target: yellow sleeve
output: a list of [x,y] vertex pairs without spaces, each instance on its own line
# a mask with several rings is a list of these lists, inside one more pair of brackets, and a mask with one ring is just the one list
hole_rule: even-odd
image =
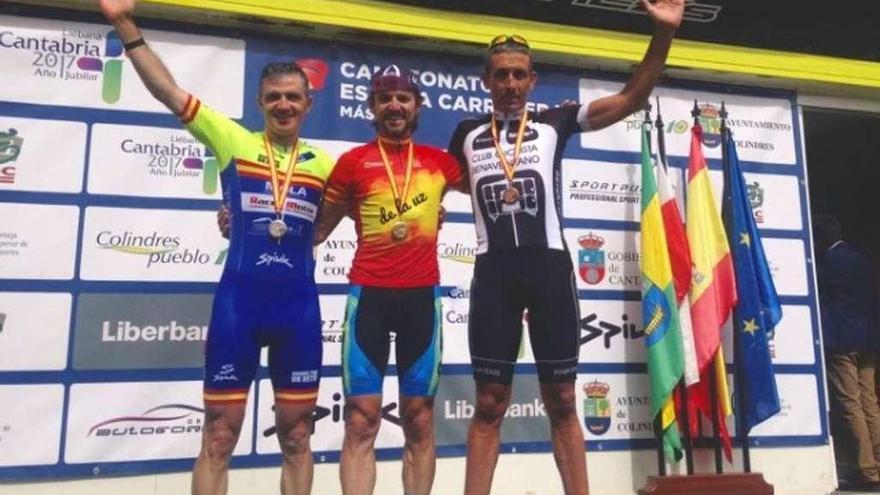
[[190,94],[180,118],[186,129],[201,142],[211,150],[217,160],[220,173],[230,164],[233,157],[233,151],[243,140],[247,140],[251,133],[233,120],[203,104],[201,100]]

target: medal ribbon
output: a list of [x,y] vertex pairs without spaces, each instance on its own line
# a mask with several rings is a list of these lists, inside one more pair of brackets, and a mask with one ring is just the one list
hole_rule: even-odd
[[264,144],[269,162],[270,173],[275,211],[279,219],[283,217],[284,199],[286,198],[292,179],[293,172],[298,158],[299,141],[289,157],[282,188],[278,188],[278,174],[272,145],[269,140],[268,136],[264,135]]
[[494,145],[502,165],[509,184],[513,183],[514,170],[517,165],[527,124],[527,112],[524,110],[517,133],[514,150],[513,162],[508,161],[504,151],[500,144],[499,139],[495,115],[492,115],[491,128],[492,136]]
[[388,176],[398,215],[398,219],[402,221],[402,205],[405,201],[408,194],[411,180],[414,151],[413,143],[409,139],[408,156],[405,171],[405,175],[402,195],[398,194],[400,190],[397,186],[397,182],[394,175],[390,161],[382,145],[381,140],[377,138],[377,144],[386,172]]

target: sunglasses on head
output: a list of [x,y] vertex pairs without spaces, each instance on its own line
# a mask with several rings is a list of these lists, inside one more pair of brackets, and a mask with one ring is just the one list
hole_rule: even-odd
[[488,47],[490,50],[498,46],[510,43],[522,46],[528,49],[530,48],[528,43],[526,39],[519,35],[509,35],[503,34],[495,37],[491,40]]

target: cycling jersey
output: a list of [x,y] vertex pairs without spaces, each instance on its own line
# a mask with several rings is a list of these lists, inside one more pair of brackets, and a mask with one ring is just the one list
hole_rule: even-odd
[[[483,253],[525,246],[535,246],[561,250],[565,249],[561,226],[561,157],[567,140],[572,134],[587,130],[585,123],[586,106],[565,106],[528,114],[529,120],[518,161],[515,165],[513,183],[519,194],[518,201],[511,204],[505,203],[502,196],[508,184],[503,167],[497,155],[492,135],[490,116],[462,121],[453,134],[448,150],[469,170],[470,186],[477,236],[477,253]],[[515,141],[520,121],[518,116],[496,114],[501,146],[509,160],[513,158]]]
[[[317,397],[322,348],[320,312],[314,278],[313,238],[314,224],[326,181],[334,163],[324,152],[299,139],[297,163],[289,164],[294,150],[271,144],[272,150],[267,150],[263,133],[252,133],[225,116],[203,105],[197,98],[190,96],[181,117],[187,129],[215,155],[219,167],[224,199],[231,211],[230,244],[222,276],[216,292],[206,348],[204,386],[206,403],[243,403],[259,363],[259,348],[269,345],[270,369],[277,402],[313,402]],[[286,234],[277,240],[269,236],[268,224],[276,219],[269,152],[275,160],[281,188],[288,165],[295,168],[283,201],[283,219],[287,228]]]
[[[565,106],[527,115],[529,120],[522,137],[522,145],[513,172],[512,185],[516,191],[512,201],[505,201],[510,183],[498,155],[493,137],[491,116],[463,121],[454,132],[448,151],[468,168],[477,237],[477,258],[471,287],[468,332],[474,378],[479,382],[511,383],[521,335],[524,309],[528,311],[530,337],[540,382],[575,381],[579,350],[578,337],[579,311],[572,267],[562,233],[561,194],[561,160],[566,141],[572,134],[588,130],[586,123],[587,106]],[[522,115],[495,114],[501,148],[508,160],[513,160]]]
[[[268,224],[276,218],[268,157],[262,133],[249,131],[227,117],[201,104],[198,99],[191,97],[182,118],[188,130],[214,153],[219,166],[224,201],[231,210],[230,245],[224,270],[240,274],[279,279],[295,283],[314,283],[313,233],[314,225],[326,180],[333,167],[332,159],[321,150],[300,139],[298,153],[290,187],[287,192],[283,208],[284,220],[289,229],[279,243],[268,235]],[[283,180],[293,150],[273,145],[274,160],[279,170],[279,183]]]
[[[400,393],[405,396],[432,396],[436,391],[441,355],[441,323],[439,291],[435,286],[440,282],[436,246],[440,205],[445,191],[462,179],[460,167],[453,157],[439,149],[405,142],[380,142],[386,155],[383,159],[378,141],[354,148],[340,157],[328,182],[325,200],[348,205],[354,213],[359,242],[349,277],[352,285],[347,302],[342,366],[345,396],[381,394],[383,378],[388,359],[391,331],[395,334]],[[395,223],[406,223],[406,235],[400,239],[394,236]],[[412,146],[412,164],[410,186],[406,187],[406,169],[410,154]],[[394,189],[408,191],[399,207],[395,204]],[[387,166],[397,183],[392,187]]]
[[[408,193],[401,208],[402,216],[398,212],[386,169],[376,141],[351,149],[339,158],[327,186],[326,201],[351,205],[354,214],[358,244],[349,277],[351,284],[378,287],[421,287],[435,285],[440,282],[436,248],[439,209],[445,190],[461,181],[461,169],[453,157],[439,149],[428,146],[413,145],[412,175]],[[400,143],[382,142],[399,188],[403,189],[410,141]],[[392,229],[397,221],[403,221],[409,228],[404,240],[393,240]]]

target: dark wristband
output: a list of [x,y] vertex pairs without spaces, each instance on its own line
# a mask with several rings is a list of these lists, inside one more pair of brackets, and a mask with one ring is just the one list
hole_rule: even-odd
[[146,43],[143,37],[140,37],[134,40],[123,44],[124,50],[127,52],[141,46],[146,45]]

